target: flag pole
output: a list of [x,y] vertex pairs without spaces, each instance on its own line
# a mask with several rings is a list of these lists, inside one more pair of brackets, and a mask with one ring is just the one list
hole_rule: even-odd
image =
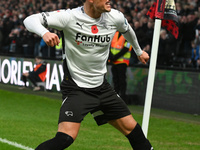
[[153,88],[155,77],[156,66],[157,60],[158,47],[159,43],[160,36],[161,22],[163,20],[159,19],[155,19],[154,32],[153,36],[153,40],[151,54],[149,70],[147,86],[146,91],[145,103],[143,115],[142,128],[145,135],[147,137],[149,122],[151,106],[152,100]]

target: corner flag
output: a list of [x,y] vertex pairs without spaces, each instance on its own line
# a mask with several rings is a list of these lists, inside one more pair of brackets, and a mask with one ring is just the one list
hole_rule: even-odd
[[[144,133],[147,138],[147,135],[149,123],[150,113],[152,100],[153,90],[154,81],[155,77],[156,64],[157,60],[158,46],[160,37],[160,33],[161,23],[162,21],[162,26],[165,26],[169,32],[170,31],[177,39],[178,35],[178,28],[175,23],[174,21],[178,21],[175,9],[175,5],[174,0],[157,0],[157,4],[156,1],[149,10],[147,14],[149,16],[153,19],[155,19],[155,23],[154,30],[152,46],[151,55],[150,61],[148,78],[147,83],[146,93],[144,111],[143,115],[142,128]],[[163,20],[168,19],[165,21]]]
[[162,19],[162,27],[165,27],[168,31],[172,33],[176,39],[178,38],[179,30],[178,25],[177,27],[178,21],[178,17],[176,12],[174,0],[156,0],[158,1],[153,3],[153,4],[147,13],[148,16],[152,19],[159,18],[157,19]]

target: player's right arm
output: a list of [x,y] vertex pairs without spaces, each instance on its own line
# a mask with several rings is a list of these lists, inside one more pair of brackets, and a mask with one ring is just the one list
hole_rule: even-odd
[[35,14],[32,15],[27,17],[24,21],[24,24],[28,31],[35,33],[43,38],[43,39],[48,46],[52,46],[52,47],[59,44],[60,41],[59,40],[58,36],[54,33],[48,32],[50,31],[46,28],[49,27],[51,27],[56,29],[58,30],[62,30],[66,25],[69,19],[65,16],[67,16],[69,15],[66,15],[66,11],[56,11],[52,12]]

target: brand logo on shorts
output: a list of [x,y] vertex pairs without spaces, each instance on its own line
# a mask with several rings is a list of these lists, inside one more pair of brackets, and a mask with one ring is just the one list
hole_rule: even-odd
[[73,116],[73,112],[71,111],[65,111],[65,114],[68,116]]

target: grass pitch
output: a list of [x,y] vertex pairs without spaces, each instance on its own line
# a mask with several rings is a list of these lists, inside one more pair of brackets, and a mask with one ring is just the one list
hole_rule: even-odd
[[[42,142],[54,136],[57,130],[57,125],[59,110],[61,103],[60,99],[61,95],[60,93],[40,92],[34,93],[29,89],[21,91],[17,90],[17,87],[8,86],[10,88],[2,88],[5,90],[0,90],[0,138],[4,138],[21,144],[33,148]],[[152,109],[149,127],[148,138],[151,142],[155,150],[200,150],[200,116],[196,116],[192,115],[156,109]],[[76,140],[68,149],[73,150],[131,150],[131,146],[129,144],[127,139],[118,131],[108,124],[98,127],[90,114],[88,114],[82,122],[79,134]],[[143,107],[139,106],[129,106],[130,109],[135,119],[142,125],[142,117]],[[20,150],[20,149],[4,143],[0,142],[0,150]],[[11,92],[12,88],[16,88],[14,92]],[[0,83],[0,89],[2,86]]]

